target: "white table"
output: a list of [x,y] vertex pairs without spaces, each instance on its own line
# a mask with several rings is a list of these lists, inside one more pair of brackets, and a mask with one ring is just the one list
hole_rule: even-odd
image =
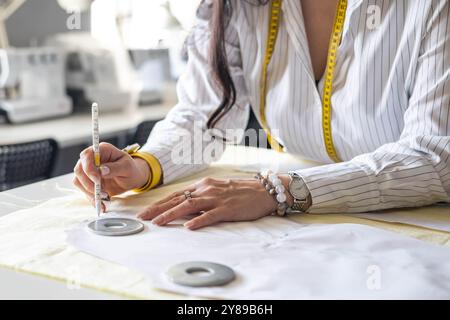
[[59,177],[35,183],[14,189],[2,192],[0,192],[0,217],[19,210],[30,208],[50,199],[67,195],[71,190],[76,191],[72,184],[72,174],[67,174]]
[[[99,299],[111,299],[122,298],[89,289],[70,289],[66,284],[36,276],[32,276],[0,268],[0,298],[45,299]],[[62,176],[0,193],[0,217],[22,209],[30,208],[45,201],[73,193],[76,189],[71,185],[72,174]],[[243,147],[233,147],[229,147],[219,162],[223,165],[236,163],[251,164],[264,159],[273,163],[274,159],[267,156],[264,152],[269,153],[269,150],[250,150],[244,151]],[[448,243],[448,235],[444,235],[440,232],[429,229],[418,229],[410,226],[394,223],[386,230],[402,229],[402,234],[435,241],[436,244],[443,239]],[[294,163],[298,166],[300,162],[287,154],[276,154],[277,158],[284,166],[290,166]],[[321,223],[321,215],[309,215],[302,218],[304,223]],[[362,223],[361,219],[344,215],[346,223]],[[381,227],[381,222],[366,220],[364,224]],[[330,223],[337,223],[336,215],[330,215]],[[426,234],[431,233],[431,238],[422,237]]]
[[[4,145],[22,143],[46,139],[54,139],[58,144],[58,153],[51,173],[51,177],[57,176],[71,172],[78,158],[79,153],[91,143],[91,114],[88,112],[80,112],[66,117],[22,124],[0,124],[0,145]],[[101,138],[104,141],[110,142],[124,148],[129,142],[130,137],[134,135],[139,124],[145,121],[156,122],[164,118],[177,101],[168,97],[165,103],[131,108],[116,112],[101,112],[99,121]]]
[[[96,291],[82,288],[74,290],[69,289],[66,284],[48,279],[12,271],[0,267],[0,299],[101,299],[122,298]],[[50,199],[65,196],[75,191],[72,181],[73,173],[61,176],[3,192],[0,192],[0,217],[13,213],[19,210],[30,208]],[[234,159],[232,154],[225,153],[221,160],[224,163],[233,163]],[[7,140],[1,133],[6,131],[0,128],[0,143]],[[253,163],[259,156],[259,152],[248,160]],[[164,113],[164,107],[159,110]],[[82,132],[77,134],[82,137]],[[32,125],[23,125],[26,126],[34,126]]]
[[[83,142],[90,138],[91,115],[87,113],[79,113],[67,117],[22,124],[0,124],[0,144],[10,144],[21,143],[35,140],[52,138],[57,141],[60,147],[69,147]],[[68,286],[64,283],[30,275],[16,272],[12,270],[0,269],[0,299],[113,299],[122,298],[93,290]],[[69,174],[5,192],[0,193],[0,216],[31,207],[49,199],[66,195],[73,188],[71,182],[73,175]],[[133,110],[127,110],[102,114],[100,121],[102,136],[112,136],[117,133],[131,130],[144,121],[163,119],[174,104],[172,100],[164,104],[138,107]]]
[[[66,117],[22,124],[0,124],[0,144],[13,144],[51,138],[58,142],[61,148],[68,147],[82,143],[90,138],[91,116],[89,112],[71,115]],[[0,299],[116,299],[121,298],[97,291],[83,288],[77,288],[60,282],[0,268]],[[16,211],[34,206],[49,199],[66,195],[73,188],[71,183],[72,175],[70,174],[1,193],[0,194],[0,217]],[[124,132],[134,129],[143,121],[163,119],[174,104],[174,101],[168,101],[164,104],[137,107],[132,109],[102,114],[100,120],[102,137],[112,136],[119,132]]]
[[78,300],[113,300],[123,299],[122,297],[118,297],[94,290],[90,289],[73,287],[73,288],[64,283],[50,280],[44,278],[0,268],[0,300]]
[[[21,273],[6,269],[0,268],[0,299],[122,299],[122,297],[118,297],[94,290],[68,285],[65,283],[44,278]],[[0,193],[0,217],[7,214],[23,209],[32,207],[46,200],[63,196],[76,189],[71,184],[72,174],[70,174]]]
[[[74,114],[66,117],[22,124],[0,124],[0,145],[20,143],[43,139],[47,139],[51,138],[57,141],[60,147],[65,147],[74,145],[85,142],[91,136],[91,116],[89,112]],[[100,114],[100,127],[102,136],[110,136],[118,132],[126,131],[134,128],[142,122],[149,120],[158,120],[163,119],[174,104],[171,102],[163,104],[138,107],[132,109],[119,112],[112,112]]]

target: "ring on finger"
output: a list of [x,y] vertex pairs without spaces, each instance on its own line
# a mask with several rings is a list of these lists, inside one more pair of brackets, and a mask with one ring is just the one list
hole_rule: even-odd
[[191,192],[187,190],[187,191],[184,192],[184,195],[186,200],[191,199],[192,199],[192,194]]

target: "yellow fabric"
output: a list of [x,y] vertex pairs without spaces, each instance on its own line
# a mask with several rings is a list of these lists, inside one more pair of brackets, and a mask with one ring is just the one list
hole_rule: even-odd
[[139,193],[141,192],[145,192],[154,188],[160,183],[162,175],[162,168],[157,158],[150,154],[145,152],[138,152],[130,154],[133,157],[142,159],[147,162],[150,169],[149,179],[147,183],[142,187],[134,190],[134,191]]
[[[0,266],[11,269],[62,281],[70,281],[74,269],[80,271],[80,285],[130,298],[155,299],[173,299],[186,297],[153,289],[150,281],[141,273],[113,263],[85,254],[66,244],[66,231],[84,221],[95,217],[91,206],[79,192],[67,197],[53,199],[33,208],[19,211],[0,218]],[[253,148],[228,146],[221,162],[204,171],[171,184],[158,187],[150,192],[125,195],[113,198],[110,210],[127,210],[138,212],[150,204],[207,176],[218,178],[233,177],[252,177],[254,173],[244,173],[236,170],[238,164],[243,165],[250,162],[260,154]],[[450,233],[406,224],[375,221],[344,214],[316,215],[305,214],[291,216],[286,218],[301,224],[326,224],[349,223],[362,224],[394,232],[439,245],[450,246]],[[438,222],[450,215],[450,208],[442,208],[446,214],[438,215],[436,209],[441,213],[441,208],[428,207],[428,208],[400,210],[406,214],[413,213],[420,216],[429,217]],[[281,158],[291,159],[292,155],[265,150],[263,157],[268,161]],[[46,189],[50,188],[52,179],[46,182]],[[307,162],[299,159],[297,162],[299,166]]]

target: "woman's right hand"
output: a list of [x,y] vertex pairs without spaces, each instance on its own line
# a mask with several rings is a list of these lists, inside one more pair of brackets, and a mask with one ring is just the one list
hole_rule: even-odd
[[74,185],[84,193],[92,204],[94,204],[94,183],[101,181],[102,189],[102,198],[117,195],[136,188],[142,187],[147,183],[150,173],[150,169],[148,165],[144,160],[137,158],[133,158],[127,153],[108,143],[100,143],[101,166],[99,170],[94,163],[94,155],[92,147],[87,148],[81,152],[79,160],[74,169],[75,176],[73,180]]

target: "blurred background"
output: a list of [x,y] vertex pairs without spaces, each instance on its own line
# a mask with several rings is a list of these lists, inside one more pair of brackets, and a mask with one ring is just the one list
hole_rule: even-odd
[[[109,142],[121,148],[134,143],[144,144],[155,123],[162,119],[177,102],[175,87],[176,81],[185,68],[187,58],[183,53],[183,44],[195,21],[195,13],[200,0],[0,0],[0,192],[10,189],[72,172],[82,150],[91,145],[91,104],[96,101],[100,107],[100,132],[102,141]],[[249,124],[253,128],[260,128],[252,113]]]
[[181,53],[184,40],[194,22],[195,12],[200,0],[0,0],[0,191],[71,172],[82,150],[91,144],[91,119],[90,108],[92,101],[100,104],[100,123],[101,139],[121,147],[136,142],[144,144],[155,123],[163,118],[176,102],[175,83],[186,63]]

